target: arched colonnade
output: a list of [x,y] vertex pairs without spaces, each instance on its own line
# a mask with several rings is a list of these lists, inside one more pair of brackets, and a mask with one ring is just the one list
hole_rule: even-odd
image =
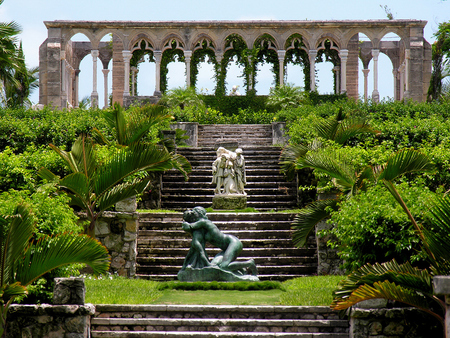
[[[112,101],[122,103],[134,94],[136,67],[143,55],[147,53],[155,64],[155,95],[159,95],[166,85],[163,72],[167,70],[167,64],[176,54],[186,65],[186,86],[195,85],[195,68],[193,64],[199,51],[213,59],[218,75],[225,73],[228,63],[236,55],[245,67],[245,79],[247,90],[252,90],[255,77],[255,63],[260,59],[271,60],[276,71],[276,84],[284,84],[286,62],[296,59],[307,71],[305,78],[306,89],[314,91],[316,87],[316,61],[325,54],[328,61],[333,61],[336,93],[347,93],[348,97],[358,98],[359,59],[363,65],[365,96],[379,101],[378,85],[378,57],[380,52],[386,54],[392,62],[395,99],[409,98],[418,101],[424,101],[431,73],[431,47],[422,35],[426,21],[412,20],[373,20],[367,21],[174,21],[142,22],[120,21],[47,21],[48,37],[40,47],[40,103],[63,107],[78,105],[79,66],[84,57],[92,56],[93,74],[91,101],[98,105],[98,86],[97,71],[99,60],[102,66],[106,105],[108,77],[110,73],[108,66],[112,60]],[[367,93],[368,64],[373,61],[373,93]],[[78,42],[70,40],[77,33],[83,33],[90,42]],[[387,33],[395,33],[400,41],[381,41]],[[224,76],[216,76],[219,88],[224,88]],[[369,40],[362,42],[358,37],[363,33]],[[108,35],[112,36],[111,41],[101,41]]]

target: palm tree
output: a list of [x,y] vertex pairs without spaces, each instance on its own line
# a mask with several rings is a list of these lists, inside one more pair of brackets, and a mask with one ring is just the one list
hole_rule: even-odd
[[0,295],[2,305],[0,309],[0,337],[4,334],[7,312],[15,298],[26,295],[27,291],[27,286],[46,273],[56,268],[67,264],[80,263],[88,264],[93,270],[95,274],[105,273],[109,269],[110,259],[107,249],[96,240],[86,235],[68,234],[63,234],[52,237],[44,237],[36,242],[33,241],[34,227],[29,207],[23,204],[17,206],[12,217],[0,216]]
[[[7,83],[15,84],[18,88],[20,86],[18,82],[14,77],[15,70],[20,69],[20,60],[17,53],[17,49],[16,45],[17,39],[17,35],[21,32],[21,28],[17,23],[13,22],[6,23],[0,22],[0,82],[3,87]],[[0,5],[2,4],[4,0],[0,0]]]
[[296,171],[307,168],[326,174],[330,177],[337,191],[336,198],[320,200],[312,202],[302,209],[296,216],[292,224],[294,244],[299,247],[305,246],[310,235],[319,222],[329,217],[331,212],[338,210],[338,203],[341,198],[348,198],[367,188],[367,182],[373,180],[373,173],[371,167],[366,167],[359,171],[352,166],[342,151],[325,147],[320,139],[329,140],[342,145],[346,143],[353,137],[362,133],[377,133],[369,125],[365,118],[357,117],[348,117],[340,110],[334,118],[316,124],[315,129],[319,138],[307,145],[299,144],[288,145],[282,152],[280,158],[281,170],[291,179],[295,178]]
[[59,188],[66,191],[71,199],[71,205],[76,206],[86,211],[89,222],[88,233],[92,235],[97,220],[103,211],[113,206],[118,202],[143,192],[151,180],[151,176],[147,172],[168,170],[178,165],[171,154],[164,148],[158,145],[138,144],[119,149],[104,162],[99,162],[93,140],[87,136],[81,135],[74,143],[69,153],[53,145],[49,146],[57,152],[69,167],[72,173],[62,178],[58,177],[45,168],[39,170],[38,175],[42,178],[56,182]]
[[436,275],[450,275],[450,197],[446,196],[436,198],[431,204],[429,215],[431,225],[422,225],[417,223],[395,187],[394,180],[407,172],[431,171],[433,167],[430,160],[424,155],[411,149],[398,152],[391,157],[385,166],[375,168],[374,170],[379,181],[383,183],[403,209],[414,226],[417,234],[421,241],[421,245],[429,263],[429,269],[420,269],[413,267],[410,263],[398,264],[395,260],[381,264],[367,264],[352,273],[338,285],[338,289],[334,291],[334,299],[330,307],[336,310],[344,310],[361,301],[376,298],[382,298],[402,302],[420,309],[430,314],[436,318],[444,325],[445,302],[433,294],[432,278]]
[[18,61],[18,67],[14,71],[14,82],[10,81],[5,81],[5,97],[7,106],[13,108],[24,106],[30,107],[31,103],[28,98],[34,89],[38,88],[38,80],[39,68],[36,67],[29,69],[26,66],[23,52],[22,43],[20,45],[17,51]]

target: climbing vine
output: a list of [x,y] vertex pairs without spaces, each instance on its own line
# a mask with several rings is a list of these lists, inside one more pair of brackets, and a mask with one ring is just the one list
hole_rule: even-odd
[[269,34],[265,34],[258,38],[255,42],[254,47],[252,51],[252,73],[253,78],[252,80],[253,88],[255,88],[256,82],[256,75],[258,68],[259,64],[267,63],[272,65],[272,71],[274,78],[275,86],[279,86],[279,77],[280,71],[278,57],[276,50],[277,49],[273,38]]
[[[304,76],[304,90],[309,92],[311,83],[310,74],[310,65],[308,53],[302,48],[306,48],[306,47],[300,34],[294,34],[287,40],[285,50],[286,48],[286,53],[284,65],[286,71],[287,63],[291,63],[294,65],[300,65],[302,68]],[[285,70],[284,74],[286,74]]]
[[[330,62],[335,66],[340,66],[340,61],[339,52],[335,49],[332,47],[336,48],[334,44],[331,40],[327,39],[322,42],[322,48],[319,48],[316,58],[315,62],[317,63],[326,62]],[[333,72],[333,84],[334,92],[336,92],[336,73]],[[316,80],[316,83],[318,83],[318,80]],[[316,72],[317,74],[317,69]]]
[[162,93],[165,93],[167,89],[167,85],[168,81],[167,77],[168,71],[168,64],[171,62],[179,61],[184,63],[185,59],[183,51],[178,43],[174,38],[169,43],[171,47],[163,51],[161,60],[160,77],[160,88]]
[[[153,47],[144,40],[140,40],[142,41],[136,43],[134,47],[139,47],[139,49],[135,49],[132,54],[132,57],[130,61],[130,75],[129,79],[130,83],[130,88],[132,87],[133,83],[133,82],[132,78],[133,74],[131,71],[131,67],[135,67],[139,69],[139,65],[143,62],[145,62],[145,55],[149,55],[149,62],[155,62],[153,51],[149,49]],[[134,83],[134,91],[135,95],[138,95],[138,86],[137,79]]]
[[207,40],[202,40],[199,44],[201,48],[195,50],[191,58],[190,71],[190,83],[192,87],[196,86],[199,69],[199,64],[206,61],[208,63],[214,65],[216,71],[216,75],[215,77],[217,82],[217,66],[216,68],[217,62],[216,57],[213,49],[211,49],[209,44]]

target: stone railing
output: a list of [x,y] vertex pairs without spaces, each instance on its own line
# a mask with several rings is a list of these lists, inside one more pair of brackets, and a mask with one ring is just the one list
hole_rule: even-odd
[[11,305],[7,316],[6,337],[10,338],[25,337],[48,338],[57,337],[90,338],[90,324],[91,318],[95,313],[95,307],[91,304],[85,304],[85,287],[83,278],[56,278],[53,301],[53,305],[46,304],[38,305]]

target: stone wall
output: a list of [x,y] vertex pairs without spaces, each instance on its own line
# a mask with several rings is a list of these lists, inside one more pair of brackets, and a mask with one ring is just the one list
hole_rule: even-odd
[[315,234],[317,246],[318,256],[318,260],[317,275],[343,275],[344,271],[341,267],[343,262],[338,255],[338,250],[328,247],[327,243],[330,239],[330,235],[322,236],[318,233],[324,230],[328,230],[333,226],[324,221],[320,221],[316,226],[316,234]]
[[[353,307],[350,318],[350,338],[368,338],[372,337],[383,338],[400,338],[413,337],[417,338],[422,337],[442,337],[443,330],[441,325],[433,316],[415,308],[406,307],[400,308],[364,308],[366,303],[361,301],[361,307]],[[384,299],[380,301],[387,303]]]
[[54,300],[54,305],[45,304],[39,305],[12,305],[9,310],[7,318],[6,337],[11,338],[23,337],[50,338],[62,337],[73,338],[86,338],[90,337],[90,326],[91,316],[95,314],[95,307],[91,304],[85,304],[85,287],[83,278],[55,278]]
[[115,273],[121,276],[134,277],[136,272],[137,241],[138,227],[138,214],[126,212],[103,212],[97,223],[95,230],[96,237],[108,250],[111,256],[111,261],[110,272]]

